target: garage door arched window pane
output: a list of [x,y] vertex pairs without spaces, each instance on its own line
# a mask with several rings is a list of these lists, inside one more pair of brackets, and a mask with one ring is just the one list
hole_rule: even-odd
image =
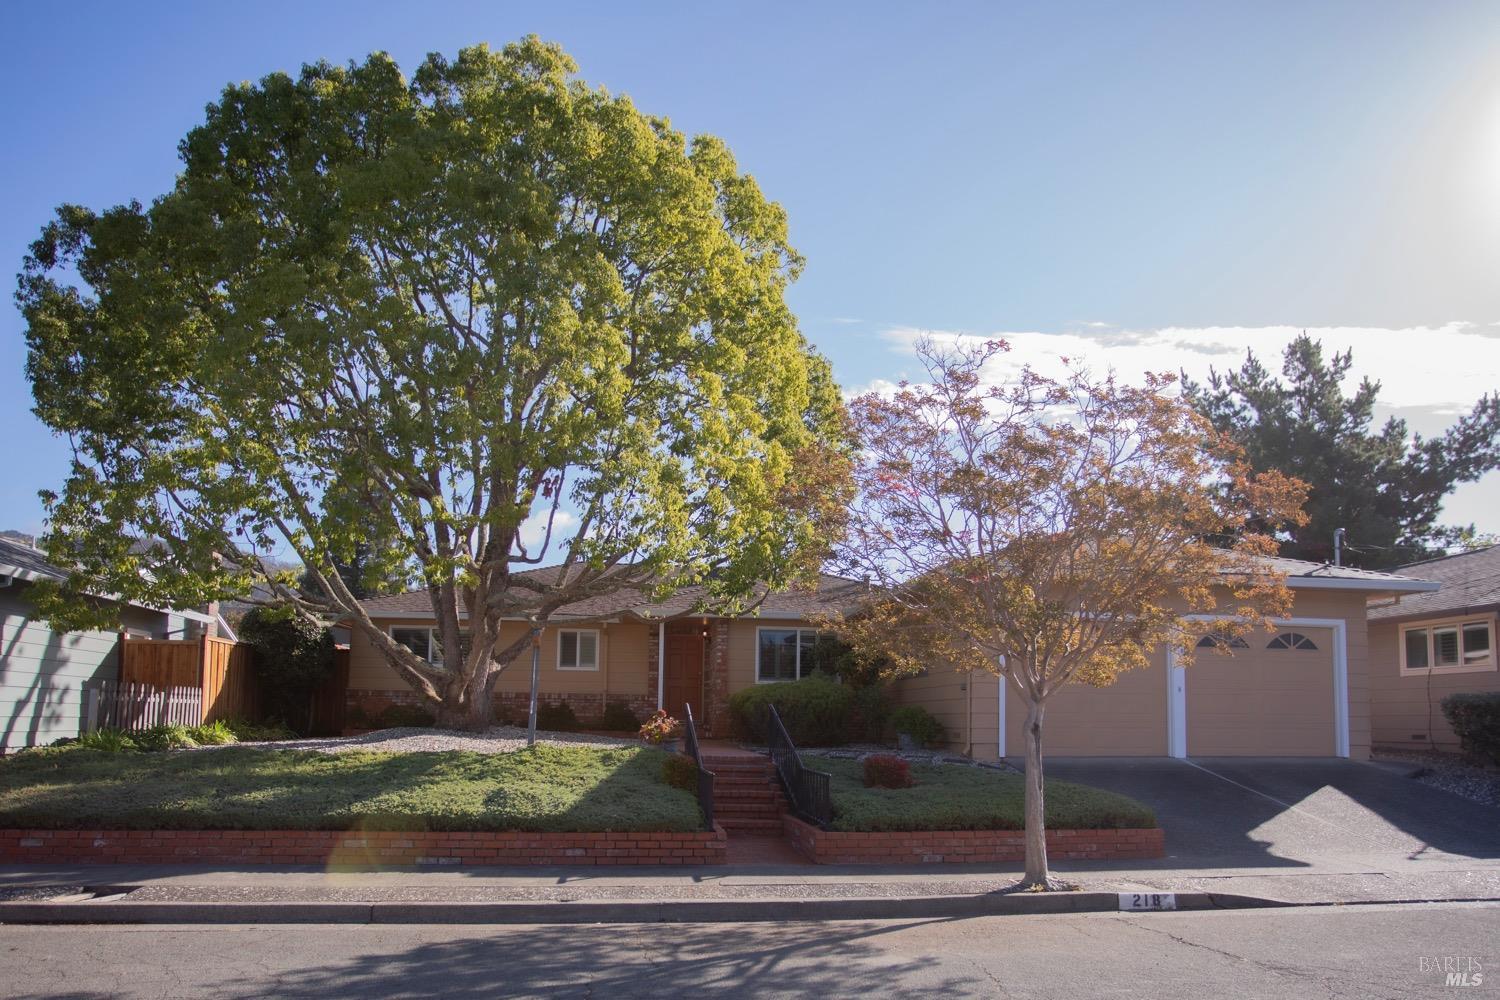
[[1315,642],[1305,635],[1295,632],[1287,632],[1276,635],[1268,644],[1266,648],[1272,650],[1317,650],[1318,648]]
[[1219,633],[1209,633],[1201,638],[1196,644],[1196,648],[1218,648],[1245,649],[1249,648],[1246,640],[1238,636],[1229,637]]

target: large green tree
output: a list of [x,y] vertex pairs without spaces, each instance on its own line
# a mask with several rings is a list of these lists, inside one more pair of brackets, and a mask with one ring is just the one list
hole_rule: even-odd
[[[62,491],[47,495],[50,552],[78,570],[53,603],[54,617],[82,621],[88,608],[68,597],[92,587],[159,604],[193,604],[262,583],[307,616],[344,616],[451,725],[486,725],[496,677],[561,605],[622,590],[704,583],[711,600],[729,606],[815,570],[842,468],[842,408],[827,366],[801,336],[783,296],[802,263],[788,242],[786,218],[713,136],[688,138],[627,100],[581,82],[563,50],[531,37],[497,52],[481,46],[427,58],[408,81],[384,53],[344,68],[321,63],[228,88],[179,146],[184,168],[173,190],[153,202],[95,211],[65,205],[32,248],[18,282],[37,414],[72,441],[76,462]],[[379,560],[372,573],[409,572],[425,583],[438,624],[443,664],[429,663],[395,642],[362,611],[338,566]],[[280,551],[303,561],[310,587],[264,561]],[[529,635],[501,647],[501,619],[529,621]]]
[[1440,436],[1429,438],[1411,432],[1404,420],[1392,417],[1376,429],[1372,423],[1381,383],[1362,378],[1351,396],[1343,389],[1353,365],[1352,350],[1325,357],[1321,343],[1302,333],[1286,346],[1279,379],[1251,352],[1237,371],[1211,372],[1206,384],[1184,379],[1184,389],[1197,410],[1242,447],[1249,463],[1257,471],[1278,470],[1310,484],[1306,524],[1264,526],[1282,535],[1281,555],[1317,561],[1332,561],[1335,529],[1345,528],[1344,563],[1369,568],[1387,568],[1420,559],[1474,534],[1474,528],[1438,526],[1443,499],[1460,483],[1473,481],[1500,466],[1500,392],[1488,394]]

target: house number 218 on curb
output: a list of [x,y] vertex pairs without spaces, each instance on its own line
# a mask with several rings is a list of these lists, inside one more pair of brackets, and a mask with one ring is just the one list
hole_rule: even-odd
[[1176,910],[1175,893],[1134,893],[1120,892],[1119,897],[1119,911],[1153,911]]

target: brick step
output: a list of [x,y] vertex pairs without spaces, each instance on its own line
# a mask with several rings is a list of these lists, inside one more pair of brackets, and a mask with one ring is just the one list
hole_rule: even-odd
[[781,818],[756,818],[732,816],[719,817],[716,812],[716,821],[727,831],[734,831],[764,833],[780,833],[784,827]]
[[725,787],[716,785],[715,790],[716,797],[728,800],[759,801],[774,800],[780,798],[779,791],[765,786]]
[[725,778],[721,775],[714,775],[714,787],[721,789],[777,789],[778,784],[768,778]]
[[753,792],[746,790],[739,792],[727,792],[723,789],[714,789],[714,799],[718,802],[743,802],[748,805],[771,804],[771,802],[780,802],[782,797],[768,789],[758,789]]
[[705,768],[718,774],[741,776],[759,776],[773,774],[774,768],[758,765],[749,766],[729,765],[708,761],[704,761]]
[[716,799],[714,803],[714,809],[716,816],[720,814],[777,816],[782,811],[779,803],[773,802],[728,802]]
[[755,797],[738,797],[715,794],[715,800],[716,804],[763,809],[775,809],[780,807],[782,803],[782,798],[773,796]]

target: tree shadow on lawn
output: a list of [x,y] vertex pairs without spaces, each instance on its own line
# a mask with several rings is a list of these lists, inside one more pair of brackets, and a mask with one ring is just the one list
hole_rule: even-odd
[[465,997],[530,996],[670,997],[693,993],[822,998],[896,992],[964,996],[990,993],[994,985],[978,977],[934,976],[936,959],[894,955],[881,949],[874,939],[916,925],[905,923],[556,925],[516,927],[447,927],[453,940],[416,942],[393,948],[381,941],[409,937],[414,928],[374,928],[367,944],[360,928],[351,928],[341,949],[350,952],[313,967],[280,972],[271,983],[258,976],[220,979],[218,988],[240,997],[346,995],[373,998],[424,996]]

